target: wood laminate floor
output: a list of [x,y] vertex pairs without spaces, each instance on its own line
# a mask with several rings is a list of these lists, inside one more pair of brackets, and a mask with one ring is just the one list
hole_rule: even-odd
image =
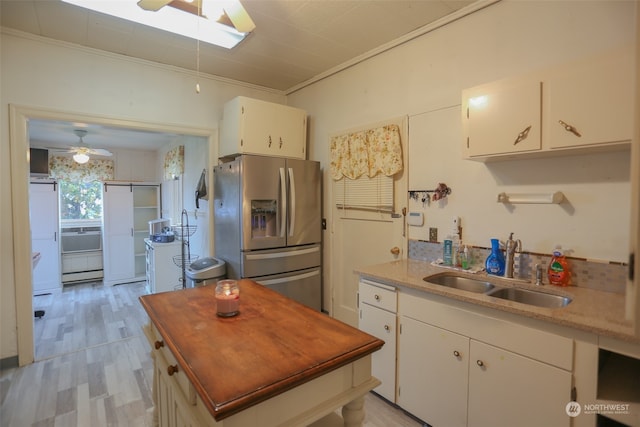
[[[145,283],[141,282],[108,287],[98,282],[67,286],[58,294],[34,297],[34,309],[45,309],[45,316],[34,320],[36,362],[28,366],[3,370],[0,374],[0,427],[18,427],[151,426],[151,414],[153,407],[151,393],[153,369],[149,346],[140,327],[149,321],[137,298],[146,293]],[[366,417],[364,427],[419,427],[423,425],[373,394],[368,394],[365,399]]]

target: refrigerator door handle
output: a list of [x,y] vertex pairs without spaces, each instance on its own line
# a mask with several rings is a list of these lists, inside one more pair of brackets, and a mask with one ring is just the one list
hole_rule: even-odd
[[295,195],[296,195],[294,175],[293,168],[288,168],[290,188],[290,192],[289,196],[291,201],[290,204],[290,214],[289,235],[291,238],[294,234],[296,213],[296,200]]
[[285,168],[279,168],[280,177],[281,195],[281,200],[282,200],[280,212],[281,214],[281,220],[280,237],[285,237],[286,227],[286,216],[287,198],[286,183]]
[[283,258],[295,256],[304,255],[315,253],[320,251],[319,245],[314,247],[310,248],[293,251],[277,252],[266,253],[258,254],[247,254],[246,257],[247,260],[259,260],[270,259]]
[[314,271],[293,276],[289,276],[277,279],[263,280],[257,280],[257,282],[265,286],[295,281],[316,276],[320,274],[319,270],[314,270]]

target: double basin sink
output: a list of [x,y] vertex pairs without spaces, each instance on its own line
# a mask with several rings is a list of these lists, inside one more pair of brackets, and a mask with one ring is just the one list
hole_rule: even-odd
[[569,297],[538,291],[512,287],[502,287],[494,284],[482,279],[477,279],[454,275],[445,273],[443,274],[425,277],[423,280],[428,283],[480,294],[533,306],[548,308],[560,308],[566,306],[572,301]]

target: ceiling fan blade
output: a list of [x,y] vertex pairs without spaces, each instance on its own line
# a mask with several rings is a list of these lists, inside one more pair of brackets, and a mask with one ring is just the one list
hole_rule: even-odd
[[44,147],[48,150],[53,152],[64,153],[72,153],[76,151],[69,148],[61,147]]
[[252,31],[256,28],[255,24],[239,0],[232,0],[230,1],[225,1],[223,7],[224,11],[237,31],[243,33],[248,33]]
[[109,151],[105,149],[91,149],[91,148],[86,151],[90,154],[92,154],[102,156],[112,156],[112,153]]
[[137,4],[141,8],[148,11],[157,11],[163,7],[167,4],[172,0],[139,0]]

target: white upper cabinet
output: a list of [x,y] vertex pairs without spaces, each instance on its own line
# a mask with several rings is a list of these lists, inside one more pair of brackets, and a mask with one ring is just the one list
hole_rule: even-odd
[[631,89],[633,80],[633,56],[627,49],[594,58],[580,66],[573,66],[556,73],[547,80],[545,93],[546,97],[544,106],[546,127],[545,139],[549,141],[549,148],[556,149],[604,144],[627,143],[631,140],[633,125],[633,94]]
[[225,157],[234,156],[240,154],[252,154],[302,159],[306,159],[306,111],[288,106],[245,97],[236,97],[225,104],[219,147],[219,157]]
[[468,159],[485,161],[527,156],[543,156],[596,149],[617,149],[621,146],[629,146],[632,137],[633,121],[633,75],[634,69],[632,48],[627,46],[568,64],[519,77],[502,80],[467,89],[462,92],[463,156]]
[[541,149],[541,85],[539,81],[531,80],[510,80],[483,85],[463,92],[463,114],[464,132],[466,136],[466,147],[468,156],[487,156],[511,153],[537,151]]

